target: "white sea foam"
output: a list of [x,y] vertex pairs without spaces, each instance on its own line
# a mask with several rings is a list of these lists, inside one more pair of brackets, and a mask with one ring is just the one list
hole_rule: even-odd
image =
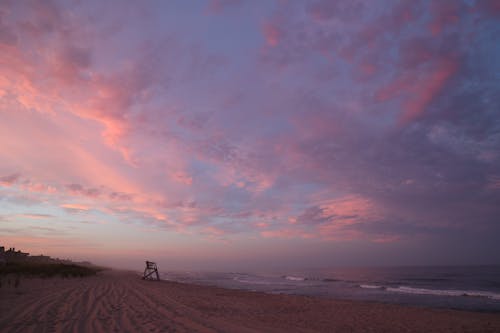
[[304,281],[307,279],[303,277],[289,276],[284,276],[285,279],[292,281]]
[[404,286],[400,286],[395,288],[391,287],[385,289],[388,291],[393,292],[397,292],[411,294],[429,295],[448,296],[460,296],[479,297],[483,297],[496,300],[500,300],[500,294],[492,292],[485,291],[465,290],[440,290],[432,289],[416,288]]
[[232,279],[234,280],[244,284],[264,285],[268,285],[275,284],[271,281],[262,279],[247,277],[249,278],[235,277]]
[[410,294],[424,295],[447,296],[460,296],[479,297],[483,297],[495,300],[500,300],[500,294],[492,292],[485,291],[467,290],[447,290],[433,289],[417,288],[405,286],[391,287],[387,287],[379,285],[362,284],[358,286],[365,289],[381,289],[386,290],[390,292],[394,292]]

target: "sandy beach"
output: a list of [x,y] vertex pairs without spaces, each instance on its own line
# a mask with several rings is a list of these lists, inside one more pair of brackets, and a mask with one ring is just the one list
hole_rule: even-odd
[[78,278],[22,279],[18,287],[14,288],[13,283],[9,286],[4,277],[0,291],[0,332],[7,332],[500,332],[500,314],[494,314],[417,308],[386,304],[335,300],[301,296],[277,295],[184,284],[164,281],[158,282],[141,280],[137,274],[117,271],[105,271],[94,277]]

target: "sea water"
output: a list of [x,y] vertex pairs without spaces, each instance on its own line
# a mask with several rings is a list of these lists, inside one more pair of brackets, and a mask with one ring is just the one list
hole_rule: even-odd
[[500,312],[500,266],[491,266],[435,267],[390,267],[314,269],[253,272],[168,272],[162,275],[164,279],[190,283],[273,293],[293,294],[356,300],[373,301],[430,307],[493,312]]

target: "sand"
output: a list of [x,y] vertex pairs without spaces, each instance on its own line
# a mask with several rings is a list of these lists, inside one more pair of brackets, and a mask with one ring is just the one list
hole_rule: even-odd
[[301,296],[277,295],[184,284],[164,281],[156,282],[141,280],[137,274],[115,271],[106,271],[95,277],[79,278],[22,279],[18,287],[8,286],[4,277],[0,291],[0,332],[500,332],[500,314],[466,312],[462,311],[428,309],[370,302],[345,301]]

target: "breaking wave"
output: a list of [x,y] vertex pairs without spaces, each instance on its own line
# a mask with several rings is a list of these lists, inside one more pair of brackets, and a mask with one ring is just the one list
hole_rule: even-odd
[[387,289],[383,286],[375,285],[361,284],[360,287],[366,289]]
[[284,276],[285,279],[292,281],[303,281],[307,280],[307,279],[303,277],[289,276]]
[[491,299],[496,300],[500,300],[500,294],[492,292],[485,291],[467,290],[451,290],[431,289],[408,287],[409,286],[388,287],[377,285],[361,284],[360,287],[367,289],[374,289],[385,290],[390,292],[394,292],[410,294],[421,295],[447,296],[464,297],[482,297]]

